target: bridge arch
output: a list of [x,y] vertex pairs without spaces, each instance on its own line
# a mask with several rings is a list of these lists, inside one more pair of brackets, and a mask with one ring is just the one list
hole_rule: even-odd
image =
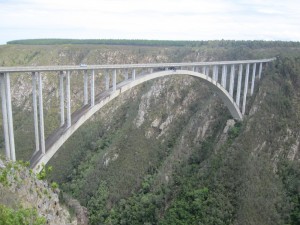
[[242,120],[242,115],[239,109],[232,96],[228,92],[221,84],[214,80],[210,77],[201,73],[188,70],[168,70],[164,71],[156,72],[138,77],[135,79],[127,80],[118,84],[115,92],[111,89],[103,94],[93,107],[86,108],[81,114],[73,119],[70,127],[62,129],[56,133],[56,137],[51,137],[55,140],[45,146],[47,150],[44,155],[38,155],[32,163],[32,168],[37,172],[41,171],[43,164],[47,164],[49,161],[59,149],[78,128],[83,124],[92,116],[104,106],[112,100],[121,94],[130,89],[138,85],[147,81],[166,76],[181,75],[187,75],[199,78],[215,92],[222,100],[229,110],[233,118],[238,120]]

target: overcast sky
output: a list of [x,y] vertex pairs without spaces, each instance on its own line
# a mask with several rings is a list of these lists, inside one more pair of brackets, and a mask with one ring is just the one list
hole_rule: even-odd
[[157,39],[180,40],[214,40],[218,39],[253,40],[285,40],[300,41],[300,0],[83,0],[79,1],[75,0],[0,0],[0,44],[5,44],[8,40],[39,38],[77,38],[84,39],[88,38],[95,39]]

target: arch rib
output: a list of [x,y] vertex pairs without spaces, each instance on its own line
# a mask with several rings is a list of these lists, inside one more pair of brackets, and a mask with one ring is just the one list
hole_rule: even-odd
[[111,90],[106,91],[100,95],[98,101],[96,101],[94,106],[90,107],[86,106],[82,108],[79,113],[73,113],[76,115],[72,116],[72,123],[69,129],[66,125],[60,128],[51,136],[47,140],[46,146],[47,150],[45,155],[36,155],[32,158],[31,163],[33,169],[38,172],[42,169],[41,165],[46,164],[73,133],[93,115],[104,106],[109,102],[124,92],[140,84],[150,80],[166,76],[175,75],[188,75],[200,78],[204,83],[208,85],[211,89],[217,93],[229,110],[234,119],[242,120],[242,115],[239,109],[232,96],[228,92],[222,85],[218,83],[212,78],[201,73],[187,70],[166,70],[138,77],[133,76],[132,80],[127,80],[117,85],[114,92],[114,88],[109,89]]

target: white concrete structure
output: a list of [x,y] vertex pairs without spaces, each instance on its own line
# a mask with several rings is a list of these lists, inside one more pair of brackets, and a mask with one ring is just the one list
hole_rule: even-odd
[[[253,92],[256,73],[256,63],[260,64],[258,78],[260,80],[264,63],[272,62],[275,58],[271,59],[232,61],[210,62],[180,63],[141,64],[106,65],[80,66],[62,66],[30,67],[0,67],[0,75],[4,134],[6,157],[10,160],[16,160],[15,155],[12,113],[11,107],[10,86],[9,73],[24,72],[32,72],[32,84],[34,121],[36,148],[31,159],[31,166],[37,172],[41,170],[41,165],[47,163],[71,135],[86,121],[106,104],[124,92],[144,82],[165,76],[170,76],[187,75],[196,77],[200,79],[221,98],[229,110],[233,118],[238,120],[242,120],[246,110],[246,101],[247,97],[250,67],[252,63],[251,96]],[[61,123],[59,128],[45,140],[44,133],[43,100],[42,93],[42,77],[40,72],[44,72],[44,76],[47,71],[58,71],[59,85]],[[83,71],[83,107],[71,115],[71,109],[70,80],[72,71]],[[95,97],[95,70],[102,70],[105,74],[104,78],[105,90]],[[124,80],[118,82],[118,72],[120,72]],[[90,84],[90,101],[88,101],[88,84]],[[38,107],[37,100],[36,82],[38,79]],[[64,109],[65,100],[67,109],[66,122]],[[240,99],[242,93],[243,95],[242,109],[240,107]],[[219,81],[218,70],[222,71],[221,77],[221,81]],[[239,67],[239,72],[236,77],[235,69]],[[245,77],[243,78],[243,68],[245,68]],[[230,65],[230,77],[227,69]],[[234,94],[234,86],[237,86],[236,92]],[[65,79],[66,85],[64,91],[64,81]],[[131,79],[128,75],[131,70]],[[139,76],[136,72],[142,71]],[[242,89],[242,81],[245,81]],[[212,67],[212,74],[209,72]],[[110,87],[110,80],[113,82]]]

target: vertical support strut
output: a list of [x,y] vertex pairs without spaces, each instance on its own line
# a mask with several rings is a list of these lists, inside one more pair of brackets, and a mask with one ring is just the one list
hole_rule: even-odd
[[16,161],[15,148],[14,138],[13,121],[12,114],[11,97],[10,84],[10,80],[9,73],[7,73],[4,75],[6,90],[6,98],[7,108],[8,126],[9,133],[10,147],[11,159],[12,161]]
[[70,92],[70,71],[67,71],[66,84],[66,89],[67,111],[67,127],[69,128],[71,125],[71,102],[70,97],[71,99]]
[[216,65],[214,65],[213,70],[213,80],[217,82],[218,68],[218,66]]
[[260,63],[259,72],[259,79],[261,79],[262,67],[262,62]]
[[64,73],[62,70],[60,73],[60,93],[59,91],[60,95],[60,110],[61,124],[59,125],[63,126],[65,122],[65,117],[64,106],[65,108],[64,104],[65,100],[64,99]]
[[227,67],[228,66],[224,65],[222,67],[222,73],[221,84],[226,90],[226,86],[227,72]]
[[43,155],[45,154],[45,144],[44,127],[44,123],[43,106],[43,102],[42,87],[43,89],[42,82],[42,77],[40,73],[41,72],[37,72],[38,77],[38,81],[39,101],[39,111],[40,129],[40,149]]
[[6,159],[9,160],[11,159],[11,154],[9,134],[8,125],[7,109],[6,96],[6,89],[4,79],[4,74],[1,74],[1,78],[0,76],[1,82],[1,88],[2,106],[3,126],[5,142],[5,145]]
[[[128,80],[128,68],[127,70],[126,68],[124,73],[126,74],[124,74],[125,80]],[[153,68],[151,68],[151,73],[153,73]]]
[[109,85],[110,79],[108,70],[105,70],[105,89],[108,90],[109,90]]
[[84,105],[87,105],[88,103],[88,77],[87,70],[84,70]]
[[203,66],[202,69],[202,74],[205,75],[206,75],[206,66]]
[[117,73],[115,68],[113,71],[113,91],[116,91],[116,75]]
[[36,72],[32,72],[32,89],[33,103],[34,121],[35,139],[35,143],[36,147],[35,152],[38,152],[39,150],[40,142],[39,144],[39,139],[38,116],[37,104],[37,100],[36,85],[37,87],[36,81],[37,75],[36,77]]
[[134,68],[132,71],[132,80],[135,80],[136,78],[136,70]]
[[243,99],[242,114],[243,115],[245,114],[246,104],[246,99],[248,90],[249,74],[250,65],[248,62],[246,69],[246,74],[244,86],[244,92]]
[[252,96],[254,91],[255,81],[256,67],[256,63],[254,63],[253,66],[252,78],[251,87],[251,96]]
[[234,82],[235,74],[235,65],[231,65],[230,81],[229,92],[230,96],[233,97]]
[[208,79],[209,75],[209,73],[210,69],[208,65],[206,68],[205,74],[207,79]]
[[95,82],[95,74],[94,70],[92,70],[91,79],[91,106],[92,108],[95,104],[95,84],[94,86]]
[[238,84],[237,89],[236,99],[236,103],[239,107],[240,103],[240,96],[241,88],[242,74],[243,66],[241,63],[239,66]]

